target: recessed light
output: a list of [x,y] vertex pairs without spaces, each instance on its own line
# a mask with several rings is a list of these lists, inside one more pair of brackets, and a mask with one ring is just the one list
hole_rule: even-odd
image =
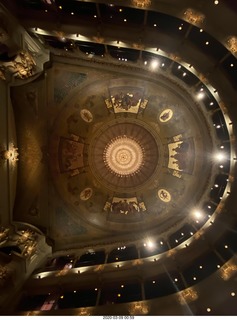
[[59,6],[59,9],[62,9],[62,6]]
[[203,29],[198,30],[202,33],[203,31]]
[[74,15],[74,12],[71,12],[71,15]]
[[231,292],[231,296],[234,297],[236,295],[235,292]]
[[220,3],[218,2],[220,1],[216,0],[214,2],[215,5],[218,5]]
[[207,40],[205,44],[208,45],[209,45],[209,42]]
[[128,19],[124,19],[124,22],[128,21],[126,20]]
[[152,25],[155,27],[158,25],[156,24]]
[[229,65],[232,67],[234,67],[234,64],[232,63]]
[[207,308],[207,312],[211,312],[211,308]]

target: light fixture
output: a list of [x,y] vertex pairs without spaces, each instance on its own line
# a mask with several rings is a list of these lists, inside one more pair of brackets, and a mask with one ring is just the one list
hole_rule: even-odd
[[150,65],[152,69],[153,70],[154,70],[158,67],[159,63],[158,60],[152,60]]

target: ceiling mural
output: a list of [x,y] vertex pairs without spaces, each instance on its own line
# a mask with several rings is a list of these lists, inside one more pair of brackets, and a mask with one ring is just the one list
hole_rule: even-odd
[[[68,207],[73,221],[79,219],[101,231],[116,231],[118,234],[127,230],[134,230],[158,228],[160,233],[165,232],[170,226],[170,220],[172,216],[172,226],[184,224],[188,217],[189,208],[194,207],[203,195],[203,187],[210,178],[210,172],[213,164],[205,155],[207,149],[211,150],[213,145],[209,122],[204,118],[201,108],[186,94],[177,94],[176,85],[164,79],[155,83],[147,80],[138,80],[134,78],[109,75],[103,81],[98,70],[98,75],[88,76],[85,84],[76,89],[66,98],[51,130],[50,143],[50,169],[54,186]],[[201,174],[204,178],[201,183],[198,178]],[[182,208],[184,202],[187,208]]]

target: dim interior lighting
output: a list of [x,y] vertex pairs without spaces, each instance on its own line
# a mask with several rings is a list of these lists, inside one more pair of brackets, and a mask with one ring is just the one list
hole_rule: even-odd
[[74,293],[76,293],[76,290],[74,290]]
[[220,3],[218,2],[220,1],[216,0],[214,2],[215,5],[218,5]]
[[231,296],[234,297],[236,295],[235,292],[231,292]]
[[74,12],[71,12],[71,15],[74,15]]
[[118,297],[122,297],[121,296],[120,292],[119,294],[117,294]]
[[152,25],[155,27],[158,25],[156,24]]
[[207,308],[207,312],[211,312],[211,308]]
[[218,270],[220,267],[220,265],[217,265]]
[[205,44],[208,45],[209,45],[209,42],[207,40]]
[[203,31],[203,29],[198,30],[202,33]]
[[200,264],[199,269],[202,269],[204,267],[201,265]]
[[99,290],[97,289],[99,288],[95,288],[95,291]]
[[196,279],[196,277],[193,277],[194,282]]
[[124,22],[128,21],[126,20],[128,19],[124,19]]
[[227,249],[228,247],[228,245],[223,246]]
[[173,280],[176,282],[178,282],[178,279],[176,278]]
[[61,297],[60,295],[60,299],[63,299],[64,298],[63,294]]
[[63,10],[62,9],[62,6],[60,4],[59,9]]
[[152,283],[155,284],[156,282],[157,281],[153,280]]
[[124,288],[124,285],[122,283],[121,288]]

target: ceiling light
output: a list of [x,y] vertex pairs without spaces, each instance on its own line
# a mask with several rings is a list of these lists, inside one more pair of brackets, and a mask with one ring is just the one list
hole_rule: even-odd
[[175,278],[174,281],[177,282],[178,280],[179,279]]
[[59,6],[59,9],[62,9],[62,6]]
[[235,292],[231,292],[231,296],[234,297],[235,296]]
[[126,20],[128,19],[124,19],[124,22],[128,21]]
[[200,264],[199,269],[202,269],[204,267],[201,265]]
[[198,30],[202,33],[203,31],[203,29]]
[[228,247],[228,245],[223,246],[227,249]]
[[152,283],[155,284],[155,280],[154,279]]
[[205,44],[208,45],[209,45],[209,42],[207,40]]
[[120,8],[119,11],[120,12],[124,11]]
[[202,213],[201,211],[197,210],[196,209],[193,213],[193,215],[197,218],[201,218],[203,214]]
[[152,25],[155,27],[158,25],[156,24]]
[[95,16],[94,14],[94,18],[97,18],[96,14]]
[[207,308],[207,312],[211,312],[211,308]]
[[231,67],[235,67],[234,66],[233,62],[232,64],[230,64]]
[[194,282],[196,279],[196,277],[193,277]]
[[151,64],[151,67],[153,70],[157,68],[159,64],[158,61],[159,60],[152,60],[150,66]]
[[122,288],[125,286],[122,284],[121,287]]
[[215,5],[218,5],[220,3],[218,2],[220,1],[216,0],[214,2]]
[[147,244],[149,248],[153,248],[154,247],[154,243],[150,241],[147,243]]
[[184,72],[183,74],[183,78],[184,77],[188,74]]
[[204,92],[199,92],[197,95],[197,99],[200,100],[204,98],[205,96]]
[[220,267],[220,265],[217,265],[218,270]]
[[181,65],[180,66],[179,64],[178,69],[181,69]]
[[215,154],[215,158],[217,161],[221,161],[225,160],[225,154],[223,153],[219,152]]
[[71,12],[71,15],[74,15],[74,12]]

